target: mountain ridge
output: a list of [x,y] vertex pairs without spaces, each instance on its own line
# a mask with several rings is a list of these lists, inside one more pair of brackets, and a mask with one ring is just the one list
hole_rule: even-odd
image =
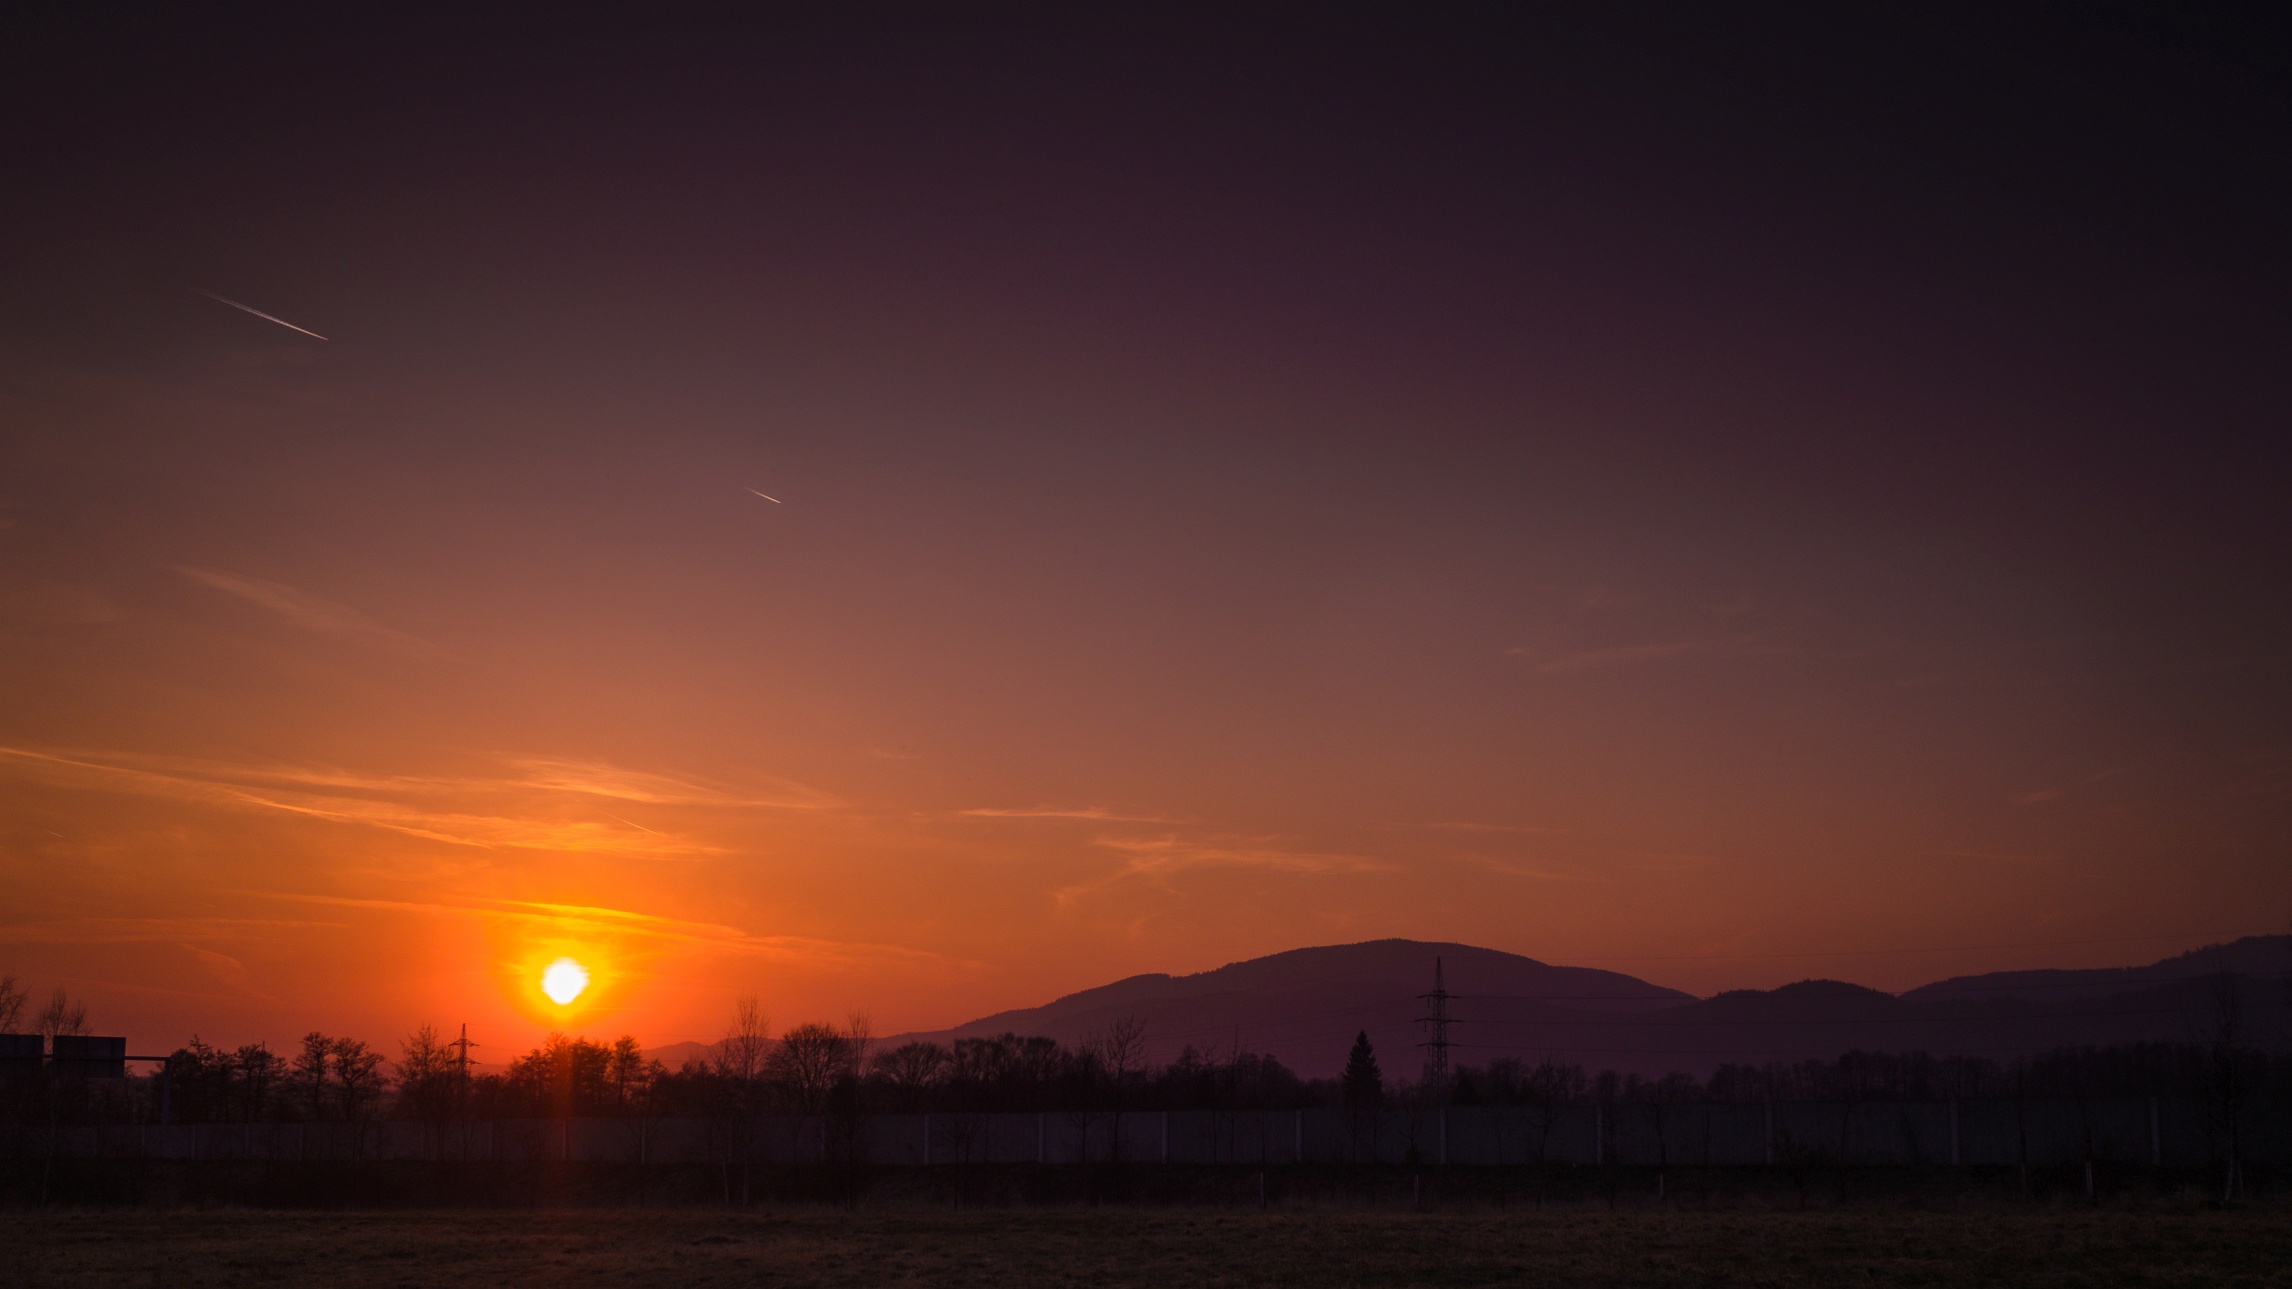
[[[1954,977],[1895,994],[1844,981],[1809,979],[1766,990],[1732,990],[1705,999],[1603,969],[1561,966],[1520,955],[1456,943],[1390,939],[1288,950],[1188,975],[1143,973],[949,1027],[891,1036],[886,1044],[1022,1033],[1079,1042],[1121,1015],[1142,1019],[1153,1059],[1170,1060],[1183,1048],[1241,1047],[1276,1056],[1309,1078],[1335,1073],[1354,1034],[1367,1031],[1391,1074],[1409,1074],[1406,1053],[1422,1045],[1421,995],[1430,990],[1434,960],[1442,962],[1460,1034],[1452,1059],[1477,1064],[1502,1055],[1532,1060],[1547,1053],[1594,1067],[1653,1074],[1718,1065],[1832,1057],[1855,1048],[2008,1056],[2073,1045],[2188,1040],[2213,1005],[2207,982],[2223,971],[2245,978],[2292,978],[2292,936],[2264,936],[2208,945],[2142,966],[2003,972]],[[2259,1032],[2285,1032],[2267,1018],[2286,1009],[2281,990],[2248,990]]]
[[[1236,1046],[1275,1057],[1307,1078],[1333,1075],[1356,1033],[1367,1032],[1392,1077],[1411,1077],[1424,1036],[1420,1020],[1436,960],[1454,997],[1454,1061],[1477,1065],[1504,1056],[1533,1061],[1547,1055],[1585,1065],[1653,1076],[1677,1070],[1707,1072],[1718,1064],[1829,1059],[1853,1049],[2012,1057],[2067,1046],[2202,1039],[2218,1010],[2217,980],[2238,980],[2249,1033],[2272,1044],[2292,1032],[2292,935],[2245,937],[2129,967],[2019,970],[1950,977],[1895,994],[1846,981],[1810,978],[1769,989],[1727,990],[1703,999],[1607,969],[1558,965],[1508,952],[1457,943],[1389,939],[1291,949],[1190,974],[1141,973],[941,1029],[910,1031],[879,1040],[878,1049],[912,1041],[942,1042],[1014,1032],[1079,1044],[1123,1016],[1142,1020],[1150,1059],[1170,1061],[1187,1046],[1220,1052]],[[688,1042],[652,1049],[671,1065],[706,1055],[709,1045]]]

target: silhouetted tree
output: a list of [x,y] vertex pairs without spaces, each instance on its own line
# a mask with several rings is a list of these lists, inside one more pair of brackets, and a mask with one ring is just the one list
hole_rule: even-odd
[[400,1042],[401,1055],[397,1063],[397,1112],[401,1117],[435,1123],[450,1117],[459,1088],[459,1069],[454,1048],[443,1042],[434,1027],[426,1023]]
[[1351,1049],[1339,1082],[1343,1098],[1350,1111],[1350,1150],[1355,1159],[1361,1156],[1364,1131],[1368,1134],[1369,1155],[1373,1160],[1377,1149],[1378,1110],[1383,1101],[1385,1092],[1380,1068],[1365,1031],[1360,1031]]
[[749,1166],[766,1065],[772,1049],[767,1016],[752,993],[737,1000],[732,1024],[716,1047],[714,1061],[704,1070],[695,1071],[690,1087],[699,1097],[721,1165],[725,1202],[731,1204],[732,1164],[737,1158],[740,1174],[740,1203],[745,1206],[749,1198]]
[[290,1066],[290,1076],[297,1095],[312,1120],[326,1118],[327,1092],[330,1083],[329,1074],[332,1063],[333,1040],[321,1032],[313,1031],[302,1037],[300,1050]]
[[331,1043],[332,1068],[344,1118],[352,1122],[361,1122],[366,1119],[379,1101],[388,1081],[382,1070],[385,1058],[360,1039],[338,1038]]
[[265,1043],[258,1042],[241,1046],[232,1055],[233,1070],[237,1081],[241,1114],[245,1121],[254,1122],[263,1120],[270,1105],[271,1093],[282,1063],[277,1055],[271,1052]]
[[736,1002],[734,1022],[717,1046],[715,1067],[718,1073],[740,1086],[751,1086],[762,1078],[771,1051],[768,1018],[754,995],[744,995]]
[[1379,1065],[1365,1031],[1360,1031],[1351,1049],[1340,1080],[1347,1105],[1354,1108],[1372,1108],[1382,1103],[1384,1088]]
[[786,1093],[801,1113],[811,1115],[822,1114],[832,1090],[851,1067],[851,1039],[831,1025],[814,1022],[799,1025],[786,1032],[772,1050],[766,1064],[767,1076]]
[[649,1109],[652,1090],[666,1072],[660,1062],[645,1057],[633,1036],[623,1035],[612,1046],[608,1062],[607,1079],[616,1105],[623,1114]]
[[63,988],[59,985],[53,992],[49,1002],[39,1013],[36,1023],[36,1031],[48,1040],[58,1036],[78,1036],[88,1033],[86,1008],[84,1004],[71,1000]]
[[513,1095],[528,1108],[528,1112],[557,1118],[610,1115],[618,1103],[611,1081],[612,1050],[602,1043],[552,1032],[538,1048],[514,1059],[505,1075]]
[[170,1113],[177,1122],[200,1123],[220,1120],[226,1116],[231,1082],[231,1062],[226,1054],[206,1044],[195,1034],[189,1043],[168,1055],[167,1064],[171,1100]]
[[27,991],[23,989],[13,975],[0,976],[0,1033],[15,1032],[28,999]]
[[[1141,1071],[1144,1061],[1144,1020],[1135,1016],[1126,1016],[1112,1022],[1107,1029],[1086,1039],[1083,1050],[1094,1059],[1108,1084],[1111,1115],[1109,1161],[1120,1163],[1121,1128],[1126,1092]],[[1084,1144],[1087,1151],[1087,1124]]]
[[949,1052],[939,1044],[927,1042],[910,1042],[878,1054],[872,1063],[872,1074],[893,1096],[895,1104],[908,1111],[927,1111],[931,1108],[931,1094],[943,1080],[949,1064]]

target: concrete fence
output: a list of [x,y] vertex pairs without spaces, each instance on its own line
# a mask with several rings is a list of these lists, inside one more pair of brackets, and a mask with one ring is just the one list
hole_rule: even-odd
[[[1929,1102],[1569,1105],[1550,1108],[1210,1111],[881,1114],[847,1118],[501,1120],[448,1124],[400,1122],[78,1126],[0,1129],[0,1156],[232,1160],[400,1160],[797,1163],[842,1160],[908,1166],[972,1163],[1256,1165],[1376,1162],[1471,1166],[1541,1164],[1714,1166],[2118,1163],[2163,1166],[2209,1164],[2226,1158],[2229,1144],[2224,1114],[2200,1100],[2168,1097]],[[2292,1159],[2292,1119],[2279,1106],[2240,1106],[2237,1142],[2241,1155],[2256,1162]]]

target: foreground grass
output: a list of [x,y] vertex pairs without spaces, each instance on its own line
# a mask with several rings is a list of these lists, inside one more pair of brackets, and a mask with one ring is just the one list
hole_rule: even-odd
[[1176,1285],[1370,1286],[2292,1285],[2292,1209],[2275,1206],[2228,1211],[2075,1209],[1956,1212],[1875,1211],[1496,1215],[1264,1214],[1121,1210],[922,1215],[704,1212],[404,1213],[213,1212],[21,1213],[0,1215],[0,1282],[11,1286],[328,1284],[695,1285],[1171,1286]]

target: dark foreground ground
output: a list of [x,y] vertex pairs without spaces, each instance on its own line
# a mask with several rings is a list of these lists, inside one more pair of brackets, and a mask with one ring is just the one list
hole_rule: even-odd
[[1876,1211],[1459,1215],[1089,1210],[900,1215],[800,1211],[735,1215],[684,1210],[538,1213],[48,1212],[0,1214],[0,1284],[26,1289],[54,1285],[730,1285],[1173,1286],[1177,1285],[1424,1286],[1534,1285],[1616,1286],[2292,1285],[2292,1207],[2265,1204],[2231,1210],[2074,1208],[1963,1212]]

